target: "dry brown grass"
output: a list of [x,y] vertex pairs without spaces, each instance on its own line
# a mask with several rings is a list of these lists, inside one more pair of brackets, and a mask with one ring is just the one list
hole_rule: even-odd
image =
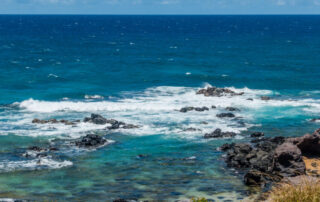
[[320,202],[320,180],[317,178],[305,176],[299,176],[301,177],[297,177],[293,178],[287,182],[286,182],[274,187],[270,193],[269,198],[266,202]]

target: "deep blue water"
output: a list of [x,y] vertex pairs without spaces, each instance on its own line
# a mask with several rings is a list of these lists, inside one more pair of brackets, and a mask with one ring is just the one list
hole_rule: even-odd
[[[49,15],[30,16],[1,15],[0,23],[0,197],[15,198],[62,200],[86,199],[91,200],[111,200],[119,197],[145,199],[177,199],[203,196],[215,198],[219,194],[224,193],[235,198],[246,195],[249,189],[242,185],[241,177],[226,168],[216,148],[227,140],[204,141],[202,136],[218,127],[226,131],[233,131],[239,134],[233,141],[247,141],[250,131],[264,131],[267,136],[281,135],[288,136],[300,135],[318,128],[318,123],[311,123],[308,119],[320,117],[320,16],[62,16]],[[135,130],[104,131],[103,127],[83,124],[73,128],[62,125],[35,125],[30,122],[35,118],[82,119],[94,112],[115,119],[144,126]],[[24,159],[19,152],[32,145],[46,145],[54,143],[63,148],[42,167],[33,163],[36,159]],[[63,143],[93,132],[115,142],[95,151],[80,151]],[[196,90],[209,84],[221,87],[231,87],[246,93],[242,98],[207,98],[195,94]],[[221,120],[214,116],[228,106],[234,106],[242,109],[237,115],[243,117],[244,125],[228,120]],[[217,110],[201,113],[194,112],[183,114],[174,110],[189,105],[196,106],[218,106]],[[262,101],[258,98],[262,95],[271,96],[274,100]],[[184,128],[197,127],[202,131],[185,132]],[[87,99],[98,94],[100,99]],[[145,154],[145,159],[138,158],[138,154]],[[246,98],[255,98],[252,103]],[[207,126],[200,123],[206,120]]]

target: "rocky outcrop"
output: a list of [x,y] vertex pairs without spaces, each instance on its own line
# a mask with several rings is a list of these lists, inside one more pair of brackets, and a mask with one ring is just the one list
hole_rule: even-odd
[[192,110],[200,112],[207,111],[210,109],[207,107],[183,107],[185,108],[181,108],[179,111],[183,113],[189,112],[190,111],[194,111]]
[[204,135],[205,140],[206,139],[213,138],[230,138],[236,136],[236,133],[232,132],[222,132],[221,129],[217,128],[219,129],[217,129],[211,133],[208,133]]
[[242,95],[245,93],[243,92],[237,93],[229,89],[225,88],[209,87],[206,88],[198,90],[196,94],[203,94],[205,96],[212,96],[219,97],[227,95],[232,96]]
[[280,172],[282,176],[287,177],[291,177],[300,175],[305,174],[306,169],[304,163],[302,159],[302,154],[300,149],[295,145],[291,143],[285,142],[276,148],[274,157],[275,163],[274,171]]
[[103,125],[107,123],[107,119],[102,116],[98,114],[91,114],[91,117],[87,117],[83,119],[85,120],[82,121],[87,122],[88,122],[100,125]]
[[[305,135],[301,137],[291,138],[280,137],[268,138],[263,137],[264,133],[258,132],[251,134],[251,137],[256,138],[250,143],[236,143],[222,145],[219,150],[227,152],[225,159],[228,166],[240,169],[243,169],[247,171],[244,177],[244,183],[247,185],[262,185],[267,183],[281,180],[283,178],[292,177],[306,174],[306,165],[302,157],[310,155],[315,156],[320,156],[320,128],[313,133]],[[311,166],[316,166],[310,164]]]
[[47,120],[43,120],[35,118],[36,119],[33,119],[32,123],[39,124],[59,124],[59,123],[67,125],[74,125],[80,122],[80,120],[70,121],[62,119],[63,120],[51,119]]
[[300,149],[302,153],[310,155],[319,155],[320,153],[320,129],[316,130],[313,134],[307,134],[301,137],[293,138],[289,138],[288,137],[287,142],[290,142],[296,145]]
[[[227,144],[223,145],[220,149],[222,151],[226,151],[227,153],[225,160],[228,166],[240,169],[244,169],[247,170],[247,174],[245,175],[244,180],[245,184],[250,185],[264,184],[270,181],[278,180],[282,178],[282,177],[299,175],[299,173],[290,172],[290,175],[284,167],[289,165],[284,162],[283,158],[287,157],[283,152],[287,145],[281,146],[285,141],[285,138],[281,137],[276,137],[274,138],[267,138],[257,139],[253,144],[245,143]],[[292,158],[289,167],[294,165],[291,170],[301,169],[301,154],[297,153],[297,155]],[[293,149],[292,152],[293,155]]]
[[83,147],[87,148],[98,147],[103,145],[108,142],[107,141],[106,139],[98,135],[90,134],[89,134],[84,137],[81,138],[75,142],[75,145],[79,147]]

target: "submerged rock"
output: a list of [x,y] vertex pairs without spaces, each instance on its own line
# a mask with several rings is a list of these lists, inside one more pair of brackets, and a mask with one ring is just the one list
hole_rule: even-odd
[[89,134],[84,137],[80,138],[81,139],[75,142],[76,146],[89,148],[92,147],[96,147],[104,145],[107,141],[106,139],[98,135],[90,134]]
[[194,128],[190,127],[192,128],[187,128],[182,131],[191,132],[201,131],[201,129]]
[[197,107],[196,106],[195,111],[201,112],[203,111],[207,111],[210,109],[207,107]]
[[63,120],[51,119],[47,120],[43,120],[35,118],[36,119],[33,119],[32,123],[39,124],[56,124],[61,123],[67,125],[74,125],[79,122],[80,122],[80,120],[70,121],[62,119]]
[[141,127],[136,125],[131,124],[127,124],[123,122],[115,120],[116,119],[107,119],[102,116],[98,114],[91,114],[91,117],[88,117],[84,118],[84,122],[88,122],[100,125],[109,124],[111,124],[111,126],[108,126],[107,129],[111,130],[120,129],[118,128],[127,129],[133,129]]
[[112,125],[106,128],[110,130],[121,129],[119,128],[126,129],[133,129],[141,127],[136,125],[131,124],[127,124],[123,122],[112,119],[111,120],[107,120],[107,124],[108,123]]
[[32,146],[28,147],[26,151],[21,155],[27,158],[34,158],[45,157],[52,153],[53,152],[57,151],[60,149],[53,147],[46,148],[44,147],[35,146]]
[[187,113],[186,112],[194,110],[194,107],[183,107],[185,108],[181,108],[179,111],[183,113]]
[[236,133],[232,132],[222,132],[221,129],[217,128],[219,129],[217,129],[211,133],[208,133],[204,135],[205,140],[206,139],[213,138],[228,138],[236,136]]
[[265,100],[266,101],[272,99],[268,96],[261,96],[260,98],[261,100]]
[[236,116],[232,113],[222,113],[215,115],[220,118],[232,118]]
[[226,107],[225,109],[228,111],[240,111],[240,109],[233,107]]
[[208,111],[210,109],[207,107],[183,107],[185,108],[181,108],[179,111],[183,113],[184,113],[195,110],[196,111],[200,112],[204,111]]
[[213,96],[220,97],[226,95],[234,96],[239,95],[243,95],[244,93],[245,92],[237,93],[229,89],[225,88],[209,87],[205,88],[207,89],[203,88],[205,89],[201,89],[195,94],[203,94],[205,96]]
[[264,133],[262,132],[254,132],[249,136],[251,137],[255,137],[253,138],[259,137],[263,137],[264,135]]

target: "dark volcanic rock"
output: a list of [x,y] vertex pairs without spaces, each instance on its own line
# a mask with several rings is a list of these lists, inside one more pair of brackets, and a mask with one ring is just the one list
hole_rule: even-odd
[[222,132],[221,129],[217,128],[219,129],[217,129],[211,133],[208,133],[204,135],[205,140],[206,139],[213,138],[228,138],[236,136],[236,133],[232,132]]
[[90,147],[88,148],[92,147],[96,147],[104,145],[107,141],[107,140],[102,137],[98,136],[100,135],[89,134],[84,137],[83,137],[79,140],[75,142],[76,145],[80,147]]
[[264,135],[264,133],[262,132],[255,132],[250,135],[252,137],[263,137]]
[[230,143],[225,143],[227,144],[224,144],[220,147],[217,149],[221,151],[226,151],[230,149],[234,146],[234,143],[228,144]]
[[196,106],[195,111],[201,112],[203,111],[207,111],[210,109],[207,107],[197,107]]
[[194,128],[190,127],[192,128],[187,128],[182,131],[190,132],[201,131],[201,129]]
[[236,116],[232,113],[221,113],[216,115],[216,116],[220,118],[226,118],[224,117],[231,118],[235,117]]
[[233,107],[226,107],[226,110],[229,111],[240,111],[240,109]]
[[56,124],[61,123],[67,125],[74,125],[79,122],[81,121],[78,120],[74,121],[70,121],[62,119],[62,120],[53,119],[45,120],[41,120],[36,118],[34,119],[33,119],[32,123],[39,124]]
[[98,114],[91,114],[91,117],[88,117],[84,118],[84,122],[88,122],[96,124],[103,125],[107,123],[107,119]]
[[204,111],[208,111],[210,109],[207,107],[183,107],[185,108],[181,108],[179,111],[183,113],[185,113],[189,111],[193,111],[194,110],[200,112]]
[[300,149],[295,145],[291,143],[284,143],[282,144],[276,148],[274,157],[275,159],[275,170],[280,172],[283,176],[287,177],[291,177],[299,175],[305,174],[305,169],[306,171],[305,165],[302,159],[302,154]]
[[127,124],[123,122],[112,119],[111,120],[107,120],[107,124],[108,123],[112,125],[106,128],[110,130],[121,129],[119,128],[126,129],[133,129],[141,127],[136,125],[131,124]]
[[121,128],[126,129],[130,129],[139,128],[139,126],[131,124],[127,124],[123,122],[115,120],[116,119],[107,119],[101,116],[102,115],[95,114],[91,114],[91,117],[86,117],[84,120],[84,122],[88,122],[101,125],[107,124],[111,124],[111,126],[107,127],[107,129],[112,130],[118,129]]
[[194,109],[194,107],[186,107],[182,108],[178,111],[185,113],[189,111],[195,110]]
[[320,128],[313,133],[311,134],[307,134],[301,137],[293,138],[289,138],[288,137],[287,142],[290,142],[296,145],[302,152],[302,153],[310,155],[320,155]]
[[237,93],[229,89],[225,88],[209,87],[205,88],[207,89],[201,89],[195,94],[203,94],[205,96],[213,96],[220,97],[226,95],[234,96],[238,95],[242,95],[244,94],[243,92],[239,93]]
[[[260,185],[268,182],[279,181],[281,178],[286,177],[301,175],[305,174],[305,165],[302,159],[302,153],[298,145],[305,141],[309,142],[311,137],[307,135],[300,138],[288,138],[280,137],[268,138],[261,137],[261,132],[252,136],[262,138],[255,139],[254,144],[252,145],[246,143],[226,144],[219,148],[222,151],[226,151],[227,153],[225,160],[228,166],[237,168],[250,169],[244,177],[244,181],[246,185]],[[318,130],[311,136],[316,139],[316,136],[320,136]],[[308,144],[311,147],[305,151],[309,152],[312,147]]]
[[257,170],[250,170],[245,174],[244,179],[244,184],[248,186],[257,186],[265,183],[266,181],[264,173],[261,172]]

